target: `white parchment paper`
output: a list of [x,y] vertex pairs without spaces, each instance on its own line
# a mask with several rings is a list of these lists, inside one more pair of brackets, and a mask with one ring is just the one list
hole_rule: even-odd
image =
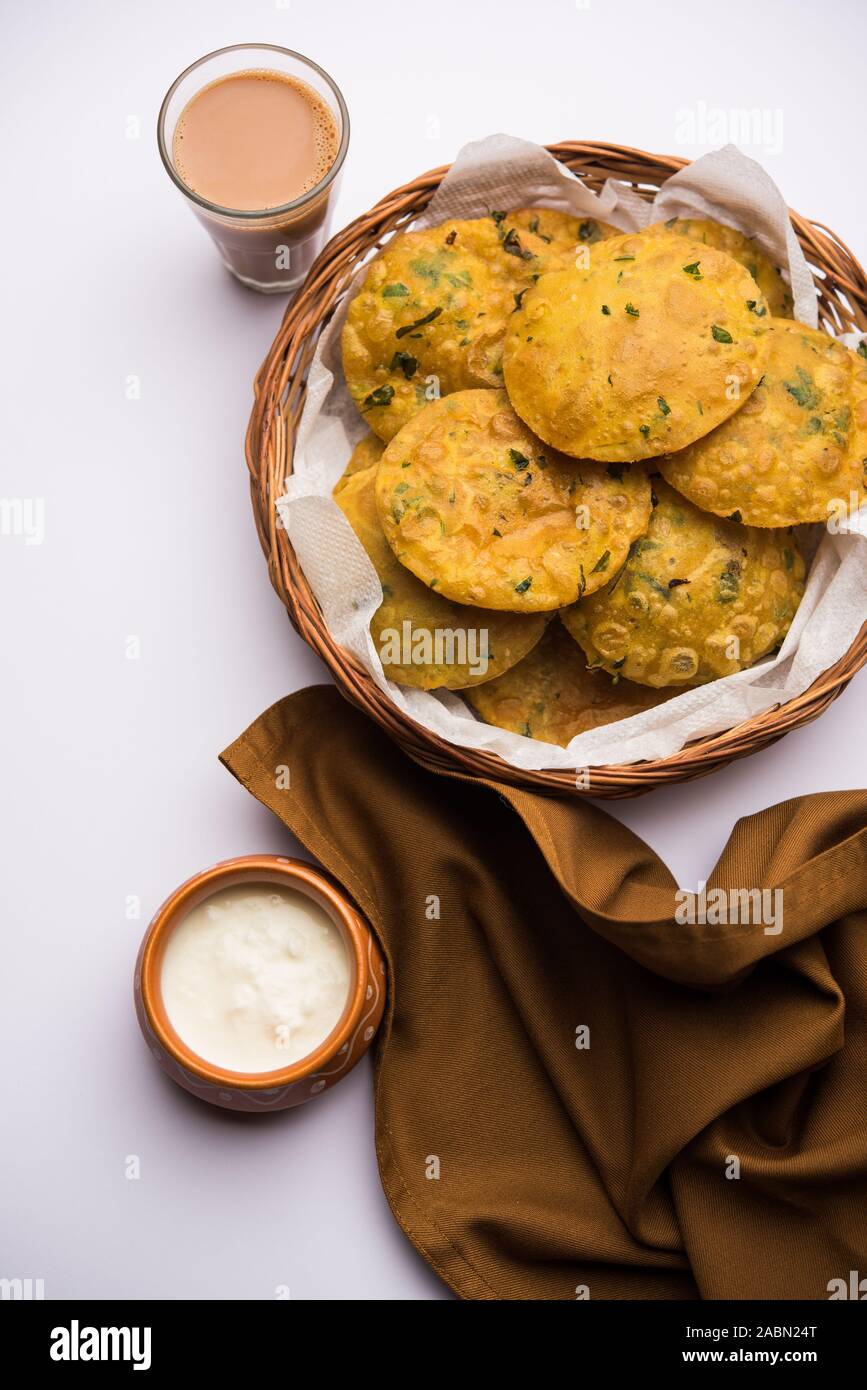
[[[456,693],[423,691],[400,686],[387,678],[370,636],[369,623],[383,596],[376,573],[331,493],[365,427],[342,378],[339,338],[354,283],[321,337],[309,376],[308,391],[286,493],[275,505],[334,639],[357,657],[396,704],[413,719],[456,745],[490,750],[518,768],[579,768],[667,757],[695,738],[715,734],[798,694],[846,652],[867,616],[867,507],[843,522],[837,533],[824,532],[811,566],[805,597],[779,655],[754,667],[675,697],[661,706],[578,736],[564,749],[480,723]],[[609,179],[598,197],[541,147],[503,134],[466,145],[414,228],[433,226],[447,219],[485,216],[491,209],[545,206],[599,218],[630,232],[670,216],[705,216],[728,223],[751,235],[788,276],[798,320],[817,326],[817,303],[812,278],[788,218],[783,197],[764,168],[731,145],[704,156],[665,182],[653,202],[646,202],[626,186]],[[849,334],[843,341],[855,347],[859,338]]]

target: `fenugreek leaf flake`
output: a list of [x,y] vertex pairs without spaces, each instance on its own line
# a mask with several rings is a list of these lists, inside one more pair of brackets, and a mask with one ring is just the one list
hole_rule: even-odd
[[537,236],[543,241],[549,245],[552,241],[552,237],[543,233],[539,229],[539,217],[535,216],[529,223],[529,231],[533,234]]
[[515,229],[511,228],[506,235],[503,242],[503,250],[508,254],[512,255],[525,260],[533,259],[533,254],[529,249],[525,249],[521,244],[520,239]]
[[796,371],[797,380],[793,382],[789,381],[784,382],[785,389],[802,408],[815,409],[819,404],[819,396],[811,376],[803,367],[797,366]]
[[712,336],[716,342],[727,344],[733,344],[733,339],[730,333],[724,328],[714,323],[711,329]]
[[737,599],[739,591],[741,567],[738,561],[732,560],[726,563],[725,569],[719,577],[719,585],[717,595],[718,602],[722,604],[731,603]]
[[627,569],[629,557],[631,558],[632,551],[630,548],[630,552],[625,563],[620,568],[614,578],[607,587],[606,592],[609,596],[613,593],[623,577]]
[[411,379],[418,367],[418,362],[416,358],[410,354],[401,350],[397,350],[393,356],[389,369],[393,372],[401,370],[407,380]]
[[395,336],[400,339],[415,330],[432,322],[442,314],[443,310],[441,306],[438,306],[429,313],[413,323],[404,326],[397,330]]

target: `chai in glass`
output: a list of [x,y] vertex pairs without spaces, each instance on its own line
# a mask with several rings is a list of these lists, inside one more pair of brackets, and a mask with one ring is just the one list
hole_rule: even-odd
[[[330,203],[348,142],[348,120],[342,97],[328,76],[307,60],[283,50],[261,46],[261,57],[270,55],[269,66],[223,71],[224,66],[259,51],[240,46],[211,55],[182,74],[167,96],[160,119],[160,149],[170,173],[213,238],[229,271],[245,284],[262,291],[289,291],[302,281],[324,241]],[[216,75],[204,85],[196,84],[219,58]]]

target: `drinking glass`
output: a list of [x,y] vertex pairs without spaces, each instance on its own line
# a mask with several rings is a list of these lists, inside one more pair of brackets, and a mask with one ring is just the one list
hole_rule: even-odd
[[[158,149],[167,172],[213,240],[227,269],[243,284],[264,293],[289,293],[300,285],[324,243],[329,223],[331,204],[336,195],[349,141],[349,119],[345,100],[333,79],[315,62],[292,50],[269,44],[238,44],[218,49],[188,66],[171,85],[162,103],[158,121]],[[271,72],[305,82],[326,103],[334,119],[339,143],[333,164],[315,186],[285,205],[257,210],[238,210],[214,204],[193,190],[181,176],[174,162],[173,147],[177,121],[192,98],[204,87],[228,75],[246,71]]]

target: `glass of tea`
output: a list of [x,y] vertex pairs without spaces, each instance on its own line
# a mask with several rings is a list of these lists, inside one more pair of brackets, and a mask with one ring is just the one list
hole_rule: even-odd
[[228,270],[242,283],[261,292],[291,292],[301,283],[323,244],[349,141],[349,120],[345,101],[337,85],[321,67],[302,55],[277,45],[231,45],[204,56],[181,73],[167,92],[158,117],[158,147],[166,170],[212,237]]

